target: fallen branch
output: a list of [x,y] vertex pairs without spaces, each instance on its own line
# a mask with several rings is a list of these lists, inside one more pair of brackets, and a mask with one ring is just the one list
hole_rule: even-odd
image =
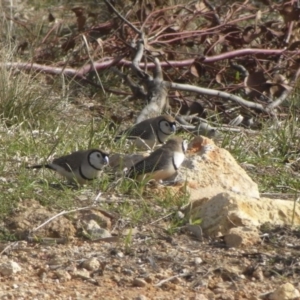
[[[105,57],[100,61],[94,63],[94,69],[92,64],[88,64],[78,69],[61,67],[56,67],[34,63],[26,63],[12,62],[0,63],[0,67],[10,68],[21,69],[29,71],[37,71],[55,75],[64,75],[72,77],[85,78],[89,73],[95,69],[96,71],[104,70],[113,66],[123,66],[132,67],[132,61],[120,58]],[[243,56],[250,55],[263,54],[267,56],[270,55],[274,55],[279,56],[284,54],[289,55],[300,55],[300,50],[294,51],[287,51],[284,49],[271,50],[259,49],[240,49],[218,55],[207,57],[201,58],[201,63],[205,64],[208,63],[213,63],[221,60],[233,58]],[[188,59],[184,60],[176,61],[172,60],[159,62],[161,67],[172,67],[174,68],[191,66],[195,61],[195,59]],[[138,64],[139,68],[144,68],[147,66],[148,69],[152,69],[156,67],[155,62],[139,62]]]
[[190,85],[174,83],[170,83],[170,87],[177,90],[187,91],[191,92],[195,92],[201,94],[218,97],[220,97],[225,99],[234,101],[240,105],[243,106],[250,108],[255,109],[262,111],[266,111],[265,107],[261,104],[248,101],[238,96],[233,95],[226,92],[210,89],[198,87]]

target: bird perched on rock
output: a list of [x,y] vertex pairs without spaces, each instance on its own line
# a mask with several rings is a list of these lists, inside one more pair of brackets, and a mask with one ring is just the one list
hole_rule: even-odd
[[178,169],[181,165],[185,158],[185,153],[187,149],[187,141],[182,139],[181,137],[176,137],[171,139],[170,139],[161,147],[153,152],[149,156],[138,162],[129,169],[125,177],[127,177],[139,180],[149,180],[153,179],[157,181],[167,179],[174,175]]
[[141,122],[136,124],[132,127],[124,131],[117,136],[116,139],[120,139],[124,134],[127,139],[134,140],[137,147],[141,148],[145,148],[145,146],[152,148],[156,145],[164,143],[171,134],[175,133],[176,129],[176,124],[174,118],[168,115],[163,115],[156,117],[147,119]]
[[75,182],[79,184],[83,184],[94,179],[98,176],[104,165],[108,165],[109,159],[108,154],[107,154],[100,150],[96,149],[91,149],[87,150],[77,151],[67,155],[54,159],[51,163],[47,164],[29,166],[25,167],[29,169],[34,169],[47,168],[55,171],[66,178],[70,182]]

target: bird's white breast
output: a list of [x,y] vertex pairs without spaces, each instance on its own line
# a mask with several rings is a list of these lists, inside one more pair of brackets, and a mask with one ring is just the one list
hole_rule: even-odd
[[60,166],[55,164],[51,164],[52,167],[61,175],[65,177],[70,181],[73,181],[75,176],[78,180],[78,176],[75,171],[75,174],[74,171],[72,172],[65,170],[66,169]]
[[173,157],[173,162],[176,168],[179,168],[184,160],[185,158],[185,157],[184,153],[178,152],[174,152]]

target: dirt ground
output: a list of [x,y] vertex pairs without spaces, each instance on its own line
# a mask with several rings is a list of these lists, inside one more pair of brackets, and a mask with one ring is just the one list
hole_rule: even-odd
[[230,300],[251,299],[268,299],[268,293],[272,292],[281,284],[289,282],[300,290],[300,248],[299,243],[300,231],[285,227],[272,227],[267,225],[261,228],[261,241],[256,247],[236,249],[227,249],[222,238],[211,239],[204,236],[199,240],[183,229],[172,236],[167,235],[160,225],[145,226],[135,231],[129,245],[123,240],[116,237],[91,241],[75,238],[68,242],[59,239],[34,241],[23,241],[0,244],[0,264],[10,261],[16,262],[22,269],[12,275],[0,275],[0,299],[145,299],[196,299],[200,300],[211,299],[226,299]]

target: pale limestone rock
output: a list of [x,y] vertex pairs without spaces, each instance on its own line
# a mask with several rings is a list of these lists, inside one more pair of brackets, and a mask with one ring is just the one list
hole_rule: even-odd
[[88,279],[90,278],[90,274],[89,271],[85,270],[87,269],[82,269],[80,270],[76,270],[73,272],[73,276],[76,277],[78,277],[84,279]]
[[80,223],[87,223],[91,220],[95,221],[100,227],[109,230],[111,229],[111,219],[109,218],[99,211],[95,210],[97,209],[91,209],[93,210],[84,211],[80,212],[77,217],[78,220],[80,221],[78,225],[78,229],[82,227],[82,224]]
[[144,295],[139,295],[135,298],[133,299],[135,300],[147,300],[148,298]]
[[111,237],[111,235],[109,231],[100,227],[96,221],[92,219],[85,225],[85,229],[87,233],[89,238],[94,239]]
[[4,276],[10,276],[16,273],[21,271],[22,269],[19,264],[13,261],[8,261],[0,264],[0,274]]
[[140,278],[135,278],[132,283],[134,285],[132,286],[139,287],[144,287],[148,284],[147,283],[144,279]]
[[233,247],[237,248],[241,246],[251,246],[256,244],[260,242],[260,238],[258,230],[254,227],[234,227],[229,230],[228,234],[225,235],[224,238],[226,244],[229,248]]
[[300,294],[298,290],[290,283],[285,283],[277,288],[269,297],[270,300],[293,300],[298,297],[300,297]]
[[[211,198],[200,198],[196,201],[192,202],[183,209],[187,217],[194,220],[201,219],[201,227],[204,232],[215,236],[220,234],[224,235],[228,234],[231,228],[241,226],[252,227],[256,227],[267,222],[269,222],[275,225],[292,224],[294,201],[269,199],[265,198],[257,199],[251,198],[233,193],[228,192],[226,193],[221,193]],[[294,217],[294,225],[300,225],[300,207],[296,205]]]
[[178,172],[179,173],[178,177],[184,180],[187,180],[187,187],[190,194],[190,202],[204,197],[212,197],[218,194],[226,191],[230,191],[253,198],[259,198],[259,193],[257,185],[238,164],[232,156],[227,150],[217,147],[212,140],[204,137],[198,136],[189,144],[189,150],[186,156],[186,158]]
[[263,270],[261,266],[257,267],[256,269],[252,274],[252,276],[260,281],[263,281],[264,279]]
[[194,298],[191,299],[196,300],[208,300],[208,299],[205,295],[201,294],[197,294]]
[[98,270],[100,266],[100,263],[98,259],[94,257],[88,259],[84,261],[83,260],[82,267],[84,268],[91,271]]
[[71,276],[66,270],[62,270],[58,269],[60,270],[56,270],[55,269],[54,274],[61,282],[65,282],[70,281],[72,277]]

